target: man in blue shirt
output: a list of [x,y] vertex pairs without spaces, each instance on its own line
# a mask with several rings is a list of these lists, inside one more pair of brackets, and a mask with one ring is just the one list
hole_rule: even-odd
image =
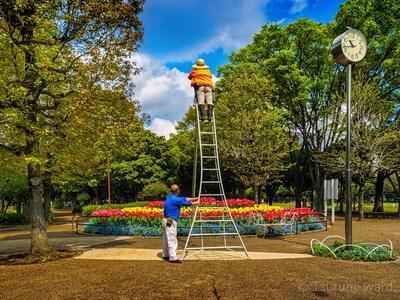
[[200,204],[199,198],[178,197],[180,191],[177,184],[173,184],[171,187],[171,192],[166,198],[164,206],[164,217],[162,221],[163,231],[163,256],[164,260],[168,260],[174,263],[182,263],[182,261],[178,259],[176,253],[178,245],[177,234],[177,221],[180,215],[180,210],[181,206],[191,206],[195,204]]

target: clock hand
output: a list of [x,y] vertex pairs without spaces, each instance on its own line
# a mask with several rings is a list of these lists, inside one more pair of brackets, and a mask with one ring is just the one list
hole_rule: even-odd
[[351,45],[351,47],[355,47],[351,40],[349,40],[349,41]]

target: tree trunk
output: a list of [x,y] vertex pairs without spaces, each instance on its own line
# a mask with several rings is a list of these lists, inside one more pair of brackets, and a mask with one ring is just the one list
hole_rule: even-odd
[[91,198],[91,204],[99,205],[98,194],[98,188],[97,186],[95,187],[90,187],[89,192],[89,194]]
[[6,201],[4,212],[8,212],[7,211],[10,205],[10,202],[8,201]]
[[238,200],[239,199],[243,199],[244,197],[244,190],[242,184],[238,184],[237,189]]
[[320,167],[319,165],[313,164],[310,160],[309,163],[309,167],[311,178],[315,192],[316,192],[316,200],[315,202],[316,210],[320,212],[323,210],[323,206],[324,200],[323,202],[324,192],[324,180],[326,176],[325,176],[324,172],[321,172]]
[[45,174],[43,178],[44,194],[44,217],[46,222],[50,222],[51,208],[51,202],[52,188],[50,180],[49,174]]
[[[295,192],[296,200],[295,207],[298,208],[302,207],[303,197],[302,192],[303,194],[304,179],[304,175],[302,175],[298,176],[297,171],[296,174],[294,176]],[[303,204],[304,206],[304,203]]]
[[397,184],[397,186],[394,186],[394,183],[393,185],[394,189],[396,192],[397,197],[396,197],[398,201],[398,206],[397,217],[400,218],[400,191],[399,193],[400,189],[400,177],[398,173],[399,172],[396,172],[394,173],[396,178]]
[[260,204],[260,194],[261,186],[259,185],[254,185],[254,193],[255,199],[254,199],[257,204]]
[[304,194],[302,197],[301,207],[307,207],[307,198]]
[[17,202],[16,207],[16,211],[17,213],[21,213],[22,211],[22,206],[21,202]]
[[400,218],[400,200],[399,198],[398,206],[397,217]]
[[296,193],[295,207],[298,208],[302,207],[303,198],[302,193],[298,194]]
[[359,220],[363,220],[364,216],[363,211],[364,193],[365,189],[365,185],[363,182],[361,185],[360,183],[359,194],[359,201],[358,206],[359,212]]
[[48,237],[44,218],[44,214],[42,200],[43,189],[42,184],[42,180],[40,166],[36,164],[28,163],[28,175],[30,191],[30,199],[31,221],[31,245],[30,254],[34,256],[47,256],[52,250],[48,242]]
[[384,172],[380,171],[379,171],[377,176],[375,188],[375,199],[373,211],[376,212],[383,212],[383,197],[384,181],[386,177],[386,175]]
[[319,181],[316,187],[316,207],[317,211],[323,211],[323,207],[324,199],[323,201],[324,194],[323,185],[319,184],[321,183]]
[[273,200],[279,188],[279,185],[275,184],[268,184],[265,187],[266,197],[266,201],[271,207],[273,204]]

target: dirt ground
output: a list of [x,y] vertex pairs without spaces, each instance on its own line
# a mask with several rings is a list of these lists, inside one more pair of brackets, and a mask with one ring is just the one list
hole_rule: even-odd
[[[344,261],[315,257],[302,258],[233,260],[186,260],[181,264],[174,264],[161,260],[159,251],[157,258],[149,260],[139,260],[134,258],[118,259],[85,259],[70,258],[46,263],[24,265],[0,265],[0,299],[204,299],[400,299],[400,260],[390,262],[374,263]],[[79,249],[87,252],[95,249],[116,250],[139,249],[162,250],[162,238],[85,236],[74,233],[71,227],[70,216],[59,214],[54,225],[50,226],[48,230],[50,244],[57,249]],[[265,238],[243,237],[248,252],[306,254],[310,252],[310,241],[314,238],[321,240],[330,235],[345,236],[344,221],[340,217],[328,231]],[[387,244],[390,239],[396,252],[400,252],[400,219],[367,219],[361,222],[355,219],[352,223],[352,233],[353,241],[357,241]],[[0,227],[0,256],[28,251],[30,235],[29,226]],[[181,237],[179,249],[183,249],[186,239]]]

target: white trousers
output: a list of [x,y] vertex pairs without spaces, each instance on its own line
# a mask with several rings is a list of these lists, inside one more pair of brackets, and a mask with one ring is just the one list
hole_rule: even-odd
[[200,86],[196,93],[198,104],[204,104],[213,105],[213,92],[211,88],[207,86]]
[[167,220],[168,219],[164,218],[163,218],[162,222],[163,232],[163,257],[169,257],[169,260],[176,260],[177,258],[177,253],[176,255],[178,245],[177,234],[177,221],[173,220],[171,226],[166,226]]

